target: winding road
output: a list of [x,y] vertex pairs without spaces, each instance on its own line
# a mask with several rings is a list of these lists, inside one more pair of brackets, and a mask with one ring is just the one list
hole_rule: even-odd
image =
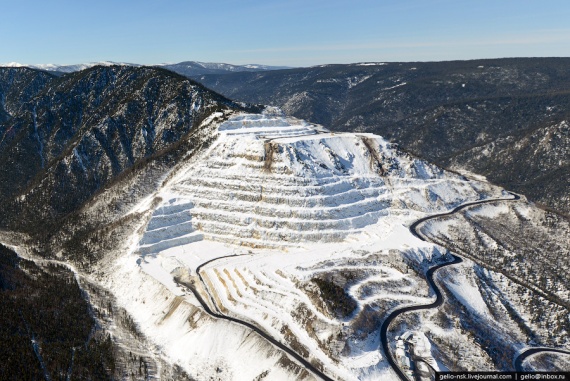
[[[189,288],[194,295],[198,300],[206,312],[213,317],[242,325],[254,331],[269,342],[289,355],[302,365],[309,371],[323,380],[328,381],[334,381],[333,379],[325,374],[308,361],[291,349],[267,334],[267,333],[250,323],[233,317],[228,316],[212,311],[199,292],[195,288],[194,286],[186,283],[182,284]],[[221,259],[236,256],[234,255],[229,255],[212,259],[201,264],[197,267],[196,272],[204,288],[208,293],[209,297],[213,299],[207,290],[207,287],[201,275],[200,270],[206,265],[210,263]]]
[[[463,259],[455,254],[451,254],[451,261],[439,264],[429,269],[426,273],[426,279],[436,297],[434,301],[428,304],[402,307],[391,312],[381,325],[380,334],[381,346],[388,362],[394,371],[402,381],[410,381],[408,377],[402,372],[390,350],[387,334],[388,329],[393,320],[402,314],[409,312],[430,309],[439,307],[443,302],[443,294],[434,279],[435,272],[444,267],[461,263]],[[184,283],[196,297],[206,312],[213,317],[242,325],[254,331],[269,342],[289,355],[309,371],[323,380],[332,381],[334,380],[325,374],[304,358],[251,323],[212,311],[202,296],[193,285]],[[418,232],[418,227],[426,221],[451,215],[467,208],[483,204],[501,201],[514,201],[519,200],[520,196],[510,192],[511,198],[500,198],[480,200],[463,204],[448,212],[435,214],[419,219],[410,225],[409,229],[412,235],[424,241],[430,241]],[[542,347],[538,348],[529,348],[521,352],[513,363],[517,371],[522,370],[522,363],[530,356],[543,352],[561,353],[570,355],[570,351]],[[212,259],[201,264],[196,269],[196,273],[214,306],[216,305],[213,298],[208,289],[200,271],[204,266],[221,259],[236,256],[229,255]]]
[[402,381],[410,381],[400,369],[390,351],[387,336],[387,331],[392,321],[398,316],[404,313],[414,311],[435,308],[441,305],[443,301],[443,297],[441,291],[436,285],[433,278],[435,271],[439,270],[440,268],[455,264],[461,263],[462,259],[452,254],[453,261],[440,264],[429,269],[426,275],[426,279],[434,291],[436,298],[431,304],[408,306],[394,310],[390,313],[381,326],[380,333],[381,344],[389,364]]
[[[456,255],[452,255],[453,261],[438,265],[430,268],[426,274],[426,279],[436,296],[435,301],[426,305],[408,306],[393,311],[386,319],[381,326],[380,335],[383,350],[390,364],[398,376],[403,381],[410,381],[400,369],[392,355],[388,344],[387,331],[392,321],[398,316],[407,312],[433,308],[440,306],[443,300],[441,291],[433,279],[434,272],[443,267],[456,264],[462,262],[462,258]],[[417,229],[423,223],[429,220],[451,215],[460,211],[466,208],[482,204],[500,201],[516,201],[521,199],[519,195],[509,192],[512,198],[504,199],[495,199],[481,200],[460,205],[449,212],[441,213],[428,216],[415,221],[409,228],[410,232],[416,237],[424,241],[429,242],[427,238],[420,234]],[[544,347],[526,348],[517,356],[513,362],[514,367],[516,371],[523,371],[522,366],[523,362],[529,357],[541,353],[558,353],[570,355],[570,351],[562,349]]]
[[[439,307],[443,302],[443,296],[441,291],[434,280],[434,273],[441,268],[463,262],[461,257],[452,254],[452,261],[437,265],[429,269],[426,274],[426,279],[435,294],[436,298],[431,304],[408,306],[397,309],[391,312],[381,325],[380,332],[380,338],[383,351],[391,367],[402,381],[409,381],[409,379],[402,371],[398,365],[390,350],[388,341],[387,332],[390,325],[395,318],[404,313],[421,310],[429,309]],[[463,204],[448,212],[440,213],[432,215],[419,219],[410,225],[409,230],[414,236],[426,242],[430,242],[426,238],[419,233],[417,229],[419,225],[429,220],[447,216],[454,214],[466,208],[487,203],[502,201],[512,201],[519,200],[521,196],[508,192],[514,197],[505,199],[506,198],[480,200]]]

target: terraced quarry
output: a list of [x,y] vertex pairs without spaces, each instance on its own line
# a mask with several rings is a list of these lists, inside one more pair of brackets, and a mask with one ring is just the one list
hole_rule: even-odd
[[454,181],[462,188],[447,190],[449,174],[445,176],[441,170],[424,162],[406,157],[380,138],[370,134],[333,134],[300,121],[277,117],[249,116],[238,117],[223,124],[218,128],[222,137],[199,163],[180,178],[163,197],[165,201],[156,211],[140,244],[142,254],[155,253],[165,249],[205,239],[254,247],[269,247],[280,248],[294,246],[300,242],[322,242],[341,241],[350,234],[358,233],[395,209],[430,210],[453,205],[464,197],[478,197],[476,188],[455,176]]
[[[503,191],[484,182],[471,181],[410,156],[378,136],[370,134],[336,134],[306,122],[276,114],[250,115],[235,115],[219,126],[217,139],[202,156],[179,171],[155,197],[159,202],[133,251],[142,270],[191,304],[201,306],[183,284],[191,285],[210,311],[253,325],[334,379],[352,380],[391,374],[391,369],[380,349],[378,329],[383,318],[390,311],[405,305],[428,304],[432,299],[422,269],[444,261],[445,250],[414,238],[406,227],[413,221],[429,213],[450,210],[466,201],[498,197]],[[196,271],[203,263],[213,261],[200,269],[200,278]],[[173,315],[170,307],[166,319]]]

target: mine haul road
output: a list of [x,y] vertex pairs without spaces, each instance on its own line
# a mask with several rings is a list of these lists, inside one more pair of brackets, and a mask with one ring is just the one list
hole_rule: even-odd
[[[428,304],[402,307],[391,312],[381,325],[380,332],[381,345],[388,362],[394,371],[402,381],[410,381],[397,364],[391,353],[388,342],[387,332],[390,325],[399,315],[409,312],[437,308],[443,304],[443,294],[434,279],[435,272],[444,267],[460,263],[464,260],[459,255],[451,254],[452,261],[439,264],[429,269],[426,273],[426,279],[436,297],[434,301]],[[247,327],[290,356],[298,363],[316,376],[326,381],[335,381],[318,369],[306,359],[256,326],[248,322],[213,311],[193,285],[184,283],[196,297],[206,312],[213,317],[229,321]],[[425,237],[418,232],[418,227],[426,221],[452,215],[464,209],[482,204],[505,201],[518,201],[521,197],[509,191],[512,198],[498,198],[474,201],[463,204],[448,212],[435,214],[419,219],[410,225],[409,230],[416,237],[424,241],[429,242]],[[521,370],[522,362],[530,356],[543,352],[570,354],[570,351],[559,349],[540,347],[542,348],[530,348],[522,351],[513,362],[516,370]],[[196,274],[214,304],[213,298],[209,293],[207,286],[202,277],[200,270],[205,266],[217,260],[236,256],[229,255],[212,259],[201,264],[196,269]]]
[[[455,254],[451,254],[452,261],[436,265],[426,272],[426,280],[434,292],[436,298],[432,303],[421,305],[406,306],[392,311],[381,325],[380,334],[381,345],[384,353],[391,367],[402,381],[411,381],[401,370],[391,352],[389,347],[387,333],[389,327],[393,320],[403,313],[414,311],[425,310],[440,307],[443,302],[443,296],[441,291],[434,280],[434,273],[441,268],[460,263],[464,260]],[[426,242],[431,242],[422,235],[417,230],[420,225],[429,220],[448,216],[456,213],[464,209],[478,205],[501,201],[516,201],[521,197],[513,193],[509,192],[512,198],[500,198],[481,200],[466,203],[459,206],[448,212],[435,214],[419,219],[410,225],[409,230],[416,237]]]

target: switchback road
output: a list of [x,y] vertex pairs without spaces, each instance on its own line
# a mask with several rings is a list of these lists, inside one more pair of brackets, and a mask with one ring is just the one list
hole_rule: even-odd
[[[383,351],[391,367],[402,381],[410,381],[408,377],[404,374],[398,365],[390,350],[387,335],[388,329],[393,320],[401,314],[413,311],[424,310],[439,307],[443,302],[442,292],[434,280],[434,273],[441,268],[452,265],[457,264],[462,262],[462,257],[451,254],[452,261],[437,265],[429,269],[426,274],[426,279],[429,285],[437,298],[431,303],[423,305],[406,306],[395,310],[390,313],[381,326],[380,333],[380,338]],[[409,228],[410,232],[416,237],[424,241],[429,242],[424,236],[419,233],[417,229],[419,225],[429,220],[447,216],[454,214],[466,208],[487,203],[502,201],[512,201],[519,200],[521,196],[508,192],[514,197],[506,198],[481,200],[467,203],[461,205],[448,212],[435,214],[419,219],[413,223]]]

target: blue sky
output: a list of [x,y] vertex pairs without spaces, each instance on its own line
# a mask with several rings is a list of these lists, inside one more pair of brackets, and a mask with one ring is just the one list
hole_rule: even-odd
[[459,59],[535,56],[570,56],[570,1],[566,0],[337,0],[263,0],[88,0],[0,0],[0,63],[17,62],[29,64],[44,63],[68,64],[106,60],[147,64],[190,60],[239,64],[254,63],[295,66],[372,61],[433,61]]

